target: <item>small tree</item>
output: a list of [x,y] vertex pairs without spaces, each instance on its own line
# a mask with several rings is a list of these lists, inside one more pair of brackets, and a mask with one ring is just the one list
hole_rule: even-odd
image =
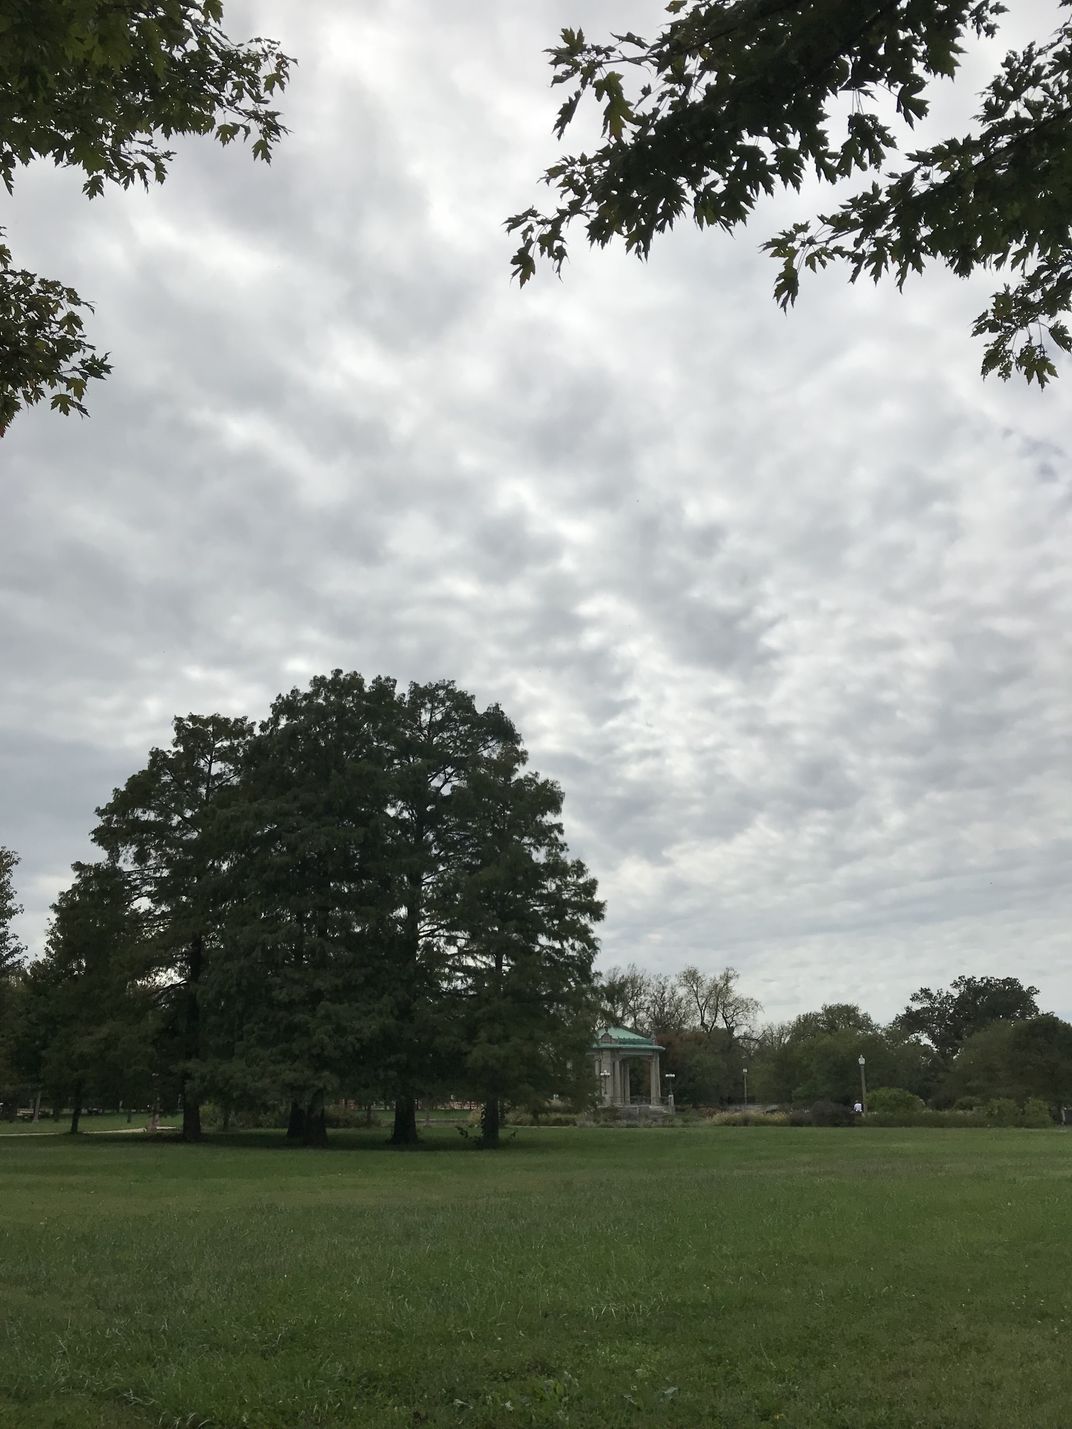
[[146,974],[143,914],[135,907],[129,884],[119,868],[106,864],[75,864],[75,882],[55,902],[45,955],[31,967],[27,981],[26,1016],[28,1048],[35,1058],[38,1081],[71,1103],[71,1132],[76,1134],[87,1095],[116,1102],[129,1099],[145,1088],[152,1067],[153,1004]]
[[13,872],[19,861],[18,854],[0,845],[0,981],[14,976],[21,966],[26,949],[16,935],[12,926],[13,921],[23,910],[17,901],[13,884]]
[[21,1019],[20,1004],[22,965],[25,949],[12,928],[13,919],[23,910],[16,900],[13,884],[13,872],[18,863],[18,855],[0,845],[0,1101],[13,1117],[17,1108],[16,1104],[18,1073],[16,1066],[16,1040]]

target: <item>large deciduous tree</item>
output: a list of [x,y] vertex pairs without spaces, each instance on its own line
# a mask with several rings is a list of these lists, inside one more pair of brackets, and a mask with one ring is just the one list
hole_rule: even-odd
[[1039,988],[1031,986],[1026,987],[1016,978],[960,976],[946,989],[920,988],[910,996],[908,1005],[895,1021],[904,1034],[924,1036],[946,1062],[953,1058],[968,1037],[997,1021],[1013,1021],[1037,1017],[1040,1009],[1035,1001]]
[[383,1032],[393,992],[393,918],[401,896],[388,858],[390,778],[397,736],[397,704],[393,681],[335,672],[279,697],[245,753],[239,791],[216,823],[229,858],[219,883],[225,910],[221,930],[224,952],[208,969],[206,992],[215,1010],[218,1036],[206,1052],[205,1081],[226,1104],[259,1106],[290,1103],[290,1137],[315,1145],[325,1140],[325,1104],[330,1098],[368,1086],[382,1056]]
[[[92,199],[109,183],[126,187],[164,182],[174,153],[170,142],[187,135],[212,135],[224,145],[238,138],[250,140],[254,157],[267,161],[283,130],[272,96],[285,86],[290,62],[274,41],[259,38],[236,45],[223,31],[223,0],[0,0],[0,177],[10,195],[19,168],[41,159],[83,171],[83,192]],[[84,413],[87,383],[105,376],[111,367],[85,338],[83,317],[88,305],[64,282],[42,277],[17,266],[7,245],[0,242],[0,434],[18,410],[51,394],[51,405],[59,411]]]
[[987,1098],[1009,1097],[1021,1103],[1029,1098],[1040,1098],[1055,1108],[1072,1105],[1072,1025],[1050,1014],[1023,1019],[995,1021],[967,1037],[954,1058],[941,1091],[948,1100],[964,1097]]
[[694,966],[689,966],[682,971],[677,980],[683,995],[691,1006],[696,1026],[706,1034],[720,1029],[732,1043],[751,1026],[760,1009],[759,1001],[740,992],[737,986],[739,975],[736,969],[727,968],[713,974],[706,974]]
[[620,1026],[647,1033],[653,1032],[650,999],[652,978],[633,962],[624,967],[613,967],[600,977],[597,986],[601,1015],[607,1026]]
[[493,1147],[499,1144],[501,1105],[507,1100],[525,1104],[546,1099],[557,1085],[573,1086],[586,1065],[597,1013],[591,969],[597,946],[594,927],[605,911],[596,896],[596,883],[582,863],[568,856],[560,820],[563,796],[557,784],[525,769],[527,753],[512,741],[494,758],[477,767],[456,794],[458,839],[466,855],[457,891],[452,988],[460,1003],[461,1075],[467,1088],[483,1100],[482,1144]]
[[252,728],[246,719],[192,715],[174,720],[172,743],[168,749],[153,748],[146,767],[131,777],[97,813],[99,822],[91,837],[126,874],[135,895],[144,905],[166,1024],[173,1036],[175,1061],[183,1107],[183,1138],[197,1141],[201,1135],[199,1068],[211,1032],[205,1025],[202,991],[210,960],[219,955],[222,916],[221,877],[234,853],[221,837],[220,807],[236,795],[238,777]]
[[184,1138],[198,1140],[203,1096],[240,1111],[291,1105],[290,1132],[310,1144],[324,1141],[328,1100],[378,1094],[395,1100],[394,1143],[416,1140],[416,1098],[454,1086],[484,1099],[486,1140],[495,1143],[500,1103],[544,1098],[555,1084],[567,1090],[585,1079],[594,1013],[591,970],[601,906],[588,870],[568,855],[560,821],[562,794],[555,784],[528,771],[518,732],[496,704],[484,709],[448,680],[398,691],[394,681],[335,672],[278,698],[261,727],[217,715],[176,719],[171,747],[151,750],[148,762],[99,811],[93,837],[109,861],[84,871],[57,905],[50,952],[34,976],[34,1044],[48,1052],[35,1074],[73,1097],[117,1080],[108,1072],[110,1047],[122,1044],[107,1014],[107,988],[122,989],[121,966],[104,956],[111,926],[115,948],[130,943],[122,919],[136,909],[139,988],[148,1002],[157,1064],[182,1095]]
[[447,681],[411,685],[399,699],[397,740],[392,771],[390,858],[398,890],[392,940],[393,956],[391,1018],[386,1025],[382,1062],[395,1100],[394,1145],[409,1145],[417,1139],[415,1108],[421,1086],[432,1087],[458,1072],[458,1026],[444,996],[450,962],[450,948],[468,934],[460,890],[480,821],[470,790],[496,759],[519,745],[519,733],[497,704],[480,709],[471,695]]
[[[562,796],[552,784],[519,773],[524,757],[516,730],[497,705],[484,710],[448,680],[398,691],[395,682],[336,671],[278,699],[243,757],[240,788],[214,825],[229,858],[219,880],[222,954],[212,961],[205,987],[218,1030],[204,1066],[204,1083],[233,1103],[291,1102],[290,1134],[315,1143],[324,1138],[324,1105],[329,1098],[377,1091],[395,1101],[394,1145],[416,1141],[416,1098],[454,1084],[502,1097],[553,1078],[591,972],[590,930],[580,914],[593,892],[579,866],[566,859],[556,815]],[[501,1070],[509,1038],[511,1075]]]
[[645,259],[657,237],[687,215],[698,225],[732,231],[748,223],[759,200],[783,187],[799,191],[809,175],[833,186],[867,175],[836,207],[793,225],[763,245],[781,265],[774,292],[784,308],[796,300],[801,272],[844,263],[850,278],[893,276],[899,286],[931,264],[945,265],[962,278],[978,270],[1010,273],[974,323],[973,334],[987,338],[982,370],[1044,383],[1056,374],[1053,352],[1072,349],[1066,317],[1072,303],[1072,19],[1005,58],[983,93],[975,121],[965,132],[900,154],[900,146],[929,111],[935,83],[956,77],[971,38],[997,36],[1006,7],[998,0],[672,0],[669,21],[653,39],[629,33],[595,43],[580,30],[566,29],[550,54],[555,84],[568,87],[554,130],[561,139],[587,96],[602,110],[603,141],[594,150],[565,155],[543,176],[558,197],[550,214],[531,208],[507,221],[520,240],[513,267],[524,284],[541,256],[562,269],[571,225],[579,223],[593,246],[617,240]]

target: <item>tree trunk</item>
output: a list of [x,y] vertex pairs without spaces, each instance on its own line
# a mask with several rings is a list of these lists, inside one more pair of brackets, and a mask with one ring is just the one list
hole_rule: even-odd
[[78,1134],[79,1130],[79,1125],[82,1108],[82,1087],[80,1082],[75,1087],[72,1096],[72,1108],[71,1121],[69,1129],[69,1134]]
[[229,1131],[232,1117],[232,1110],[229,1102],[224,1102],[222,1109],[222,1114],[221,1129],[225,1132]]
[[182,1139],[188,1142],[196,1142],[202,1140],[201,1115],[200,1099],[188,1099],[184,1092],[183,1106]]
[[501,1107],[498,1099],[492,1099],[483,1104],[481,1115],[481,1145],[486,1148],[498,1148],[500,1141]]
[[389,1144],[397,1146],[410,1146],[418,1143],[418,1135],[416,1121],[416,1098],[406,1095],[397,1098],[395,1104],[394,1128]]
[[304,1140],[305,1128],[305,1108],[296,1101],[292,1101],[290,1109],[286,1138],[289,1141],[295,1141]]
[[326,1118],[323,1093],[318,1091],[313,1097],[305,1110],[304,1123],[303,1145],[321,1147],[327,1144]]
[[37,1089],[35,1093],[32,1120],[36,1124],[40,1119],[41,1089]]
[[187,1063],[197,1059],[200,1053],[200,1002],[199,987],[204,963],[204,946],[202,937],[196,936],[190,944],[183,1033],[184,1065],[181,1078],[181,1089],[183,1113],[182,1140],[189,1142],[199,1142],[202,1136],[200,1095],[192,1092],[192,1081]]

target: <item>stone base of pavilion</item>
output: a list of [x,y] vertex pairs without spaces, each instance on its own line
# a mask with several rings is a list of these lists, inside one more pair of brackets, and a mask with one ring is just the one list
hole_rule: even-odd
[[616,1107],[617,1119],[625,1123],[659,1122],[671,1119],[674,1115],[674,1109],[671,1104],[641,1104]]
[[637,1104],[628,1106],[597,1106],[577,1120],[583,1124],[594,1125],[612,1123],[618,1125],[650,1126],[669,1123],[674,1118],[674,1109],[672,1105],[662,1104]]

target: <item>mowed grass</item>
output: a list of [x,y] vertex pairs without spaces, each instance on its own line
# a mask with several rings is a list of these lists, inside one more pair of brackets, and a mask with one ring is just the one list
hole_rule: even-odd
[[920,1131],[674,1128],[645,1131],[524,1129],[499,1154],[474,1151],[453,1132],[431,1132],[425,1150],[397,1153],[382,1146],[384,1132],[337,1134],[329,1151],[295,1151],[268,1134],[213,1139],[199,1147],[120,1136],[0,1139],[0,1424],[64,1429],[231,1426],[600,1426],[852,1426],[1066,1426],[1072,1419],[1072,1267],[1068,1231],[1072,1198],[1072,1137],[1060,1131]]

